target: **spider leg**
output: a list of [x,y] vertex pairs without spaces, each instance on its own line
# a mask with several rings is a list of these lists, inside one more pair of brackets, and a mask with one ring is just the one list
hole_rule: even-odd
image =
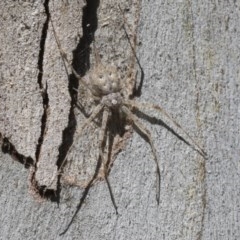
[[73,67],[69,60],[68,61],[67,55],[64,51],[61,46],[61,44],[57,36],[57,34],[54,27],[53,22],[50,16],[50,20],[54,35],[54,37],[56,41],[58,47],[62,58],[67,62],[67,64],[71,69],[74,75],[85,87],[89,88],[89,87],[86,81],[83,80],[85,79],[81,77],[76,71]]
[[[124,31],[130,46],[133,53],[130,66],[129,65],[127,76],[128,76],[127,81],[127,90],[128,88],[127,96],[131,97],[134,96],[140,96],[141,92],[142,84],[143,86],[144,73],[143,69],[137,56],[136,51],[137,40],[136,33],[133,37],[133,38],[132,42],[125,26],[131,31],[129,32],[134,32],[133,30],[127,22],[125,15],[123,11],[120,6],[119,4],[118,6],[122,14],[123,19],[123,23],[122,27]],[[137,71],[135,69],[134,71],[135,59],[140,70],[140,81],[137,85],[136,77],[137,75]],[[138,26],[139,16],[139,12],[135,14],[137,14],[135,22],[135,26]]]
[[[96,117],[102,110],[104,105],[100,104],[98,105],[94,108],[92,113],[91,113],[90,117],[86,119],[83,123],[76,131],[77,135],[77,140],[80,137],[85,127],[87,127]],[[66,161],[70,152],[71,152],[72,147],[73,149],[73,143],[68,150],[68,153],[66,155],[59,168],[59,172]]]
[[112,190],[110,183],[108,179],[108,172],[105,159],[104,156],[103,150],[104,148],[104,141],[106,134],[107,124],[109,115],[109,111],[106,107],[103,112],[102,123],[102,124],[99,135],[99,153],[104,170],[104,177],[106,181],[109,191],[112,202],[116,212],[116,214],[118,214],[117,207],[117,205],[116,205]]
[[162,106],[152,104],[150,103],[136,103],[136,102],[132,100],[129,100],[124,103],[128,106],[133,107],[139,110],[144,109],[154,109],[163,114],[173,125],[179,129],[181,129],[184,134],[189,138],[192,143],[187,142],[189,141],[184,141],[189,145],[196,151],[205,158],[207,154],[205,152],[195,140],[188,134],[186,130],[184,130],[182,126],[167,113],[166,110],[161,107]]
[[153,141],[151,135],[149,131],[139,120],[128,108],[129,107],[123,106],[122,109],[125,114],[133,121],[133,123],[138,129],[147,139],[147,140],[151,147],[155,163],[156,163],[157,178],[156,180],[157,186],[157,191],[156,198],[159,205],[160,197],[160,187],[161,181],[159,164],[158,162],[156,150],[154,146]]
[[99,54],[98,50],[95,44],[95,41],[93,41],[93,50],[96,63],[96,67],[100,65],[102,65],[101,58]]
[[[93,112],[87,120],[86,118],[86,120],[79,129],[78,133],[81,133],[84,127],[86,127],[90,122],[94,120],[97,115],[103,110],[102,124],[99,135],[99,143],[100,157],[98,160],[94,175],[93,175],[92,179],[88,182],[87,186],[84,191],[81,198],[76,210],[71,220],[65,229],[61,234],[60,232],[60,236],[65,234],[66,233],[73,222],[78,213],[81,208],[88,193],[90,189],[97,177],[99,173],[99,170],[101,166],[103,159],[103,149],[102,151],[105,135],[106,129],[109,113],[107,109],[105,108],[103,111],[104,106],[101,104],[99,104],[93,111]],[[112,192],[111,194],[111,199],[112,197]]]

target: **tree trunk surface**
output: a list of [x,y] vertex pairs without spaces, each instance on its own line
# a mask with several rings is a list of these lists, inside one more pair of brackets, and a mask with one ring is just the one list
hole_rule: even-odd
[[[240,5],[238,1],[191,1],[187,0],[169,1],[150,1],[144,0],[120,1],[76,0],[70,1],[1,1],[0,6],[1,41],[0,54],[0,129],[2,150],[0,154],[0,234],[0,239],[152,239],[214,240],[240,239],[240,147],[240,51],[239,47]],[[118,211],[116,215],[101,165],[95,180],[89,190],[85,190],[96,171],[99,152],[99,135],[102,124],[101,114],[85,128],[79,137],[80,127],[93,110],[95,103],[84,84],[73,75],[70,64],[84,80],[89,81],[89,73],[99,64],[98,55],[102,64],[110,69],[113,65],[117,67],[125,94],[131,93],[133,84],[130,80],[134,79],[139,87],[134,98],[134,102],[153,104],[163,107],[208,154],[204,157],[189,137],[158,111],[149,107],[140,112],[134,112],[151,135],[157,154],[161,175],[159,205],[156,200],[156,167],[147,138],[131,127],[131,121],[123,122],[111,115],[108,123],[105,156],[108,152],[111,169],[108,177]],[[61,54],[56,37],[69,61],[69,66]],[[134,51],[142,68],[137,63]]]

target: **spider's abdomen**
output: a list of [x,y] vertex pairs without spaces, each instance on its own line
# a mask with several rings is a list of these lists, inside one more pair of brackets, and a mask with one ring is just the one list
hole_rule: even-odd
[[98,97],[101,97],[108,94],[113,93],[120,92],[121,88],[120,83],[120,77],[117,70],[115,66],[104,67],[103,65],[99,65],[90,73],[89,77],[92,93],[94,95]]

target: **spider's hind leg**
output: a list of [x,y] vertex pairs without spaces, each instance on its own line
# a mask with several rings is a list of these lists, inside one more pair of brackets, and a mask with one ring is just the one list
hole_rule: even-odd
[[168,114],[166,110],[159,105],[155,105],[150,103],[138,103],[132,100],[128,100],[127,102],[126,100],[126,105],[132,108],[135,108],[140,111],[143,109],[151,109],[161,113],[165,118],[166,120],[182,131],[182,133],[186,136],[182,137],[181,135],[176,134],[175,130],[173,130],[173,133],[183,140],[186,144],[190,146],[202,156],[203,156],[205,159],[207,155],[206,153],[203,149],[187,132],[181,125]]
[[[82,134],[84,129],[93,121],[102,110],[103,108],[102,104],[98,104],[94,109],[89,118],[85,119],[85,120],[82,125],[79,126],[76,131],[77,136],[76,137],[75,141],[76,141],[80,138]],[[73,148],[74,144],[74,142],[72,142],[72,143],[67,151],[66,155],[65,156],[59,165],[58,169],[58,173],[57,176],[60,176],[62,174],[63,168],[65,164],[68,159],[68,157],[70,153]],[[55,178],[54,178],[51,184],[57,179]]]
[[133,121],[133,123],[144,137],[146,137],[148,143],[150,144],[152,151],[155,163],[156,163],[156,173],[157,171],[156,188],[157,188],[156,197],[158,203],[159,205],[160,199],[160,190],[161,180],[159,164],[158,162],[156,149],[155,149],[151,135],[151,134],[149,131],[127,107],[123,106],[122,109],[125,114]]

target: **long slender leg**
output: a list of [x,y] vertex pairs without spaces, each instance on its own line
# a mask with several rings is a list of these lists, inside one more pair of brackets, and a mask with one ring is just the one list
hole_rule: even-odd
[[[61,234],[60,232],[60,236],[65,234],[67,232],[74,220],[82,206],[83,203],[90,189],[97,177],[99,173],[99,170],[102,164],[103,160],[103,149],[102,151],[105,135],[106,129],[109,113],[107,109],[104,109],[103,111],[102,124],[99,135],[99,148],[100,154],[99,152],[100,157],[98,160],[98,161],[95,172],[92,178],[88,183],[87,186],[84,191],[81,198],[76,210],[71,220],[65,229]],[[95,118],[100,111],[102,111],[103,107],[102,105],[98,105],[94,110],[90,117],[84,122],[80,129],[80,133],[84,127],[85,124],[85,126],[88,124]],[[111,197],[112,199],[112,194]]]
[[112,202],[115,209],[116,213],[118,213],[117,209],[117,205],[116,205],[112,190],[110,183],[108,179],[108,172],[105,159],[104,156],[103,150],[104,146],[103,147],[104,141],[104,139],[106,135],[107,124],[109,115],[109,111],[106,107],[103,112],[102,124],[99,135],[99,153],[103,166],[104,173],[104,177],[106,181],[109,191]]
[[195,140],[188,134],[186,130],[184,130],[182,126],[169,115],[161,106],[147,103],[136,103],[135,101],[131,100],[127,100],[126,103],[127,106],[134,107],[140,110],[143,109],[154,109],[166,116],[168,120],[170,120],[177,128],[181,129],[184,134],[190,139],[192,143],[188,143],[194,149],[204,157],[206,157],[206,153],[205,152]]
[[57,36],[51,17],[50,18],[51,23],[53,30],[54,36],[59,49],[61,55],[64,60],[65,58],[65,60],[75,76],[85,87],[89,88],[88,84],[83,80],[85,79],[81,77],[76,71],[73,67],[69,60],[68,61],[67,55],[64,51],[61,46],[61,44]]
[[104,145],[103,147],[104,140],[106,133],[107,124],[109,115],[108,109],[104,108],[101,127],[99,134],[99,154],[103,162],[104,157],[103,150]]
[[107,124],[109,115],[108,109],[104,108],[103,113],[101,128],[99,134],[99,154],[103,162],[104,155],[103,153],[103,149],[104,145],[103,147],[104,140],[106,133]]
[[95,44],[95,41],[93,41],[93,47],[94,55],[96,63],[96,67],[103,64],[101,62],[101,57],[100,56],[97,48]]
[[[94,108],[92,113],[91,113],[90,117],[85,120],[81,126],[77,128],[76,133],[78,134],[77,136],[77,140],[80,137],[85,127],[87,127],[97,116],[102,110],[104,105],[100,104],[98,105]],[[66,161],[68,156],[70,152],[73,147],[73,143],[68,150],[68,152],[65,157],[59,169],[59,172]]]
[[[79,127],[78,128],[76,131],[77,135],[77,140],[80,137],[85,127],[89,125],[96,117],[102,110],[104,105],[100,104],[98,105],[94,108],[92,113],[91,113],[90,117],[85,120],[83,124]],[[71,150],[73,147],[73,142],[72,144],[69,148],[67,153],[60,166],[58,170],[58,174],[55,176],[59,176],[63,166],[64,166],[65,163]],[[56,178],[54,176],[54,178],[51,183],[50,185],[54,182]]]
[[[122,27],[124,31],[130,46],[133,53],[132,60],[131,58],[131,63],[129,67],[128,73],[126,76],[128,77],[127,82],[128,86],[127,84],[128,91],[127,95],[131,97],[132,96],[140,96],[144,77],[144,72],[136,53],[137,37],[135,33],[131,42],[131,40],[128,33],[127,34],[127,30],[125,26],[127,26],[131,33],[132,32],[136,32],[138,24],[139,18],[139,12],[136,12],[135,21],[134,26],[135,24],[135,29],[133,30],[128,24],[123,11],[120,6],[121,5],[118,5],[123,17],[123,25]],[[135,59],[139,67],[141,74],[140,82],[139,83],[137,87],[137,84],[136,79],[137,71],[133,71],[135,63]]]
[[156,150],[154,146],[153,141],[151,135],[149,131],[138,119],[127,107],[123,106],[122,109],[128,117],[132,120],[134,124],[139,130],[147,139],[149,144],[150,144],[152,151],[155,163],[156,163],[157,179],[156,178],[157,186],[156,184],[157,189],[157,193],[156,196],[158,204],[159,204],[160,198],[160,189],[161,181],[159,164],[158,162]]

